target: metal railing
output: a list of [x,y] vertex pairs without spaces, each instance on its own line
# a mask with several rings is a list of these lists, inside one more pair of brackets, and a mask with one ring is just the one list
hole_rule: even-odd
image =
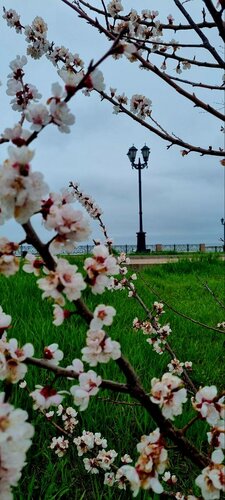
[[[188,252],[193,253],[202,252],[200,253],[206,252],[219,253],[223,252],[223,245],[215,245],[193,244],[176,244],[162,245],[157,244],[153,245],[146,245],[146,252],[150,254],[153,253],[169,252],[176,253],[184,253]],[[95,245],[91,245],[80,245],[74,248],[73,252],[60,251],[60,254],[71,255],[86,255],[91,253]],[[122,252],[129,254],[136,253],[136,245],[125,244],[123,245],[113,245],[114,251],[119,254]],[[26,244],[22,244],[16,253],[19,256],[25,255],[25,253],[37,254],[36,249],[31,245]]]

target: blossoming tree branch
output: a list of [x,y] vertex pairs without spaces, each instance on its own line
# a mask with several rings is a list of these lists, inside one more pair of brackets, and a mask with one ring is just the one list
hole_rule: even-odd
[[[0,167],[0,224],[14,218],[24,229],[24,240],[36,249],[38,256],[28,254],[23,259],[14,255],[21,243],[0,237],[0,273],[9,278],[19,271],[34,275],[43,300],[51,301],[55,328],[78,317],[87,330],[81,352],[77,352],[71,338],[73,352],[69,366],[62,366],[64,354],[57,342],[45,346],[41,358],[34,357],[34,346],[30,343],[21,346],[20,340],[10,335],[12,317],[0,306],[0,378],[3,382],[4,390],[0,396],[0,498],[9,499],[13,497],[13,487],[17,485],[26,461],[26,453],[32,444],[35,428],[28,421],[28,412],[13,406],[11,389],[15,383],[33,400],[33,409],[55,428],[56,433],[49,446],[61,460],[71,447],[75,447],[82,458],[85,470],[91,474],[101,474],[105,486],[123,489],[130,488],[135,497],[142,488],[166,497],[192,500],[198,498],[210,499],[219,498],[225,490],[225,474],[223,450],[225,446],[225,395],[212,385],[197,388],[191,377],[191,360],[178,360],[170,341],[171,327],[163,321],[164,305],[156,301],[151,308],[139,295],[135,282],[138,277],[127,270],[128,258],[123,254],[116,258],[112,251],[112,244],[103,221],[101,211],[92,198],[81,190],[75,181],[59,193],[50,191],[41,173],[31,170],[34,151],[31,146],[45,127],[53,126],[56,133],[68,133],[75,120],[68,103],[82,92],[89,94],[97,92],[112,103],[117,113],[124,112],[165,139],[195,152],[221,156],[224,152],[190,145],[181,139],[169,135],[152,117],[150,99],[138,95],[132,96],[130,111],[127,107],[128,98],[112,90],[106,93],[103,75],[99,67],[105,58],[125,56],[157,74],[178,91],[177,78],[166,75],[166,63],[170,56],[177,62],[178,71],[198,62],[185,60],[177,56],[177,49],[183,45],[173,41],[164,45],[161,39],[163,31],[175,28],[173,16],[168,16],[168,23],[164,26],[157,20],[158,12],[144,11],[139,15],[134,11],[122,17],[123,6],[120,1],[114,0],[99,10],[83,1],[71,3],[63,0],[84,19],[111,39],[109,50],[96,62],[91,61],[86,69],[80,56],[48,40],[46,22],[37,16],[30,25],[24,25],[17,11],[4,9],[3,16],[9,26],[25,37],[27,44],[27,55],[17,56],[11,61],[7,84],[7,93],[11,98],[12,109],[19,113],[19,120],[1,133],[1,144],[9,142],[8,156]],[[89,401],[104,389],[115,394],[128,394],[133,402],[143,408],[155,423],[147,435],[140,436],[140,443],[134,443],[134,459],[127,453],[119,458],[119,451],[108,449],[107,439],[98,432],[84,430],[80,436],[77,432],[79,415],[74,406],[81,412],[88,411]],[[94,308],[89,304],[87,290],[96,297],[108,290],[116,291],[126,289],[129,300],[136,300],[142,308],[142,318],[133,318],[133,328],[146,336],[147,342],[157,354],[169,353],[171,359],[166,372],[150,381],[150,389],[144,387],[130,360],[123,355],[120,343],[113,339],[113,324],[116,313],[115,307],[101,302]],[[102,242],[96,242],[92,255],[84,260],[82,271],[60,256],[65,250],[69,252],[81,241],[85,241],[90,234],[89,220],[80,210],[72,208],[74,201],[80,202],[89,216],[98,222],[102,230]],[[27,56],[39,61],[44,55],[55,67],[57,81],[52,84],[50,96],[45,96],[44,102],[37,88],[26,80]],[[194,480],[200,496],[183,492],[178,478],[169,469],[169,446],[176,446],[181,456],[191,461],[198,470]],[[199,448],[186,436],[186,431],[199,420],[207,424],[206,451]],[[198,25],[189,21],[189,27],[197,32],[208,27],[217,27],[222,37],[221,9],[210,11],[211,2],[204,1],[205,6],[215,18],[209,23],[204,9],[202,22]],[[98,364],[115,363],[123,376],[123,382],[116,379],[103,379],[98,373]],[[47,373],[45,385],[28,386],[25,377],[31,365]],[[55,234],[44,244],[34,228],[32,219],[35,215],[41,217],[44,227]],[[208,105],[186,90],[181,90],[184,96],[222,121],[222,113]],[[180,429],[173,421],[185,411],[189,400],[194,416]],[[214,59],[213,67],[223,68],[224,64],[216,50],[205,39],[204,46]],[[159,70],[148,60],[152,50],[163,59],[164,67]],[[70,382],[69,390],[60,391],[57,387],[59,378]],[[183,3],[174,2],[187,18]],[[178,25],[176,29],[182,31],[186,26]],[[103,25],[96,18],[97,13],[102,20]],[[150,118],[150,124],[145,123],[145,118]],[[89,15],[94,12],[94,21]]]
[[[118,33],[124,30],[120,45],[120,50],[113,56],[116,60],[124,55],[133,63],[138,64],[138,68],[149,73],[149,82],[152,74],[192,104],[198,111],[203,109],[206,114],[212,115],[218,119],[218,131],[224,132],[224,111],[221,112],[224,89],[224,74],[225,64],[223,54],[221,50],[225,40],[225,31],[223,19],[224,0],[219,0],[215,6],[212,1],[202,1],[199,7],[199,20],[195,19],[192,15],[192,2],[181,2],[177,0],[173,2],[178,16],[182,14],[182,22],[177,22],[174,16],[169,13],[166,20],[162,20],[158,11],[145,9],[139,12],[133,8],[125,13],[125,8],[120,0],[111,1],[106,8],[105,4],[102,0],[102,8],[97,8],[95,2],[60,0],[78,14],[81,19],[110,40],[114,40]],[[224,157],[224,142],[221,134],[221,146],[218,150],[212,146],[190,144],[187,139],[165,129],[164,124],[155,116],[154,104],[148,96],[136,94],[130,98],[124,93],[111,88],[100,93],[103,98],[112,103],[115,113],[124,113],[161,138],[169,143],[167,148],[175,145],[182,146],[181,153],[184,157],[191,152],[196,152],[202,155],[212,155]],[[217,109],[214,105],[210,105],[211,94],[214,89],[221,97],[221,108]],[[196,81],[183,75],[198,66],[201,81]],[[207,82],[210,69],[216,83]],[[178,40],[170,37],[172,33],[182,38]],[[186,33],[190,33],[190,41],[187,41]],[[173,121],[171,126],[175,129],[176,125]],[[193,44],[193,36],[197,41]],[[200,97],[196,94],[201,91]],[[181,35],[185,35],[184,41]],[[220,162],[224,165],[224,159]]]

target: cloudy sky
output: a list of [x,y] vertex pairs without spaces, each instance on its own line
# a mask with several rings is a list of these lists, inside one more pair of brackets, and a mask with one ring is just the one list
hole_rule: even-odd
[[[78,182],[83,190],[91,195],[102,209],[104,221],[115,244],[135,243],[138,229],[138,191],[137,172],[131,168],[127,155],[128,148],[133,144],[139,149],[146,143],[151,149],[149,168],[142,172],[143,192],[143,218],[148,244],[196,243],[219,244],[219,239],[223,234],[220,218],[224,216],[224,171],[217,157],[201,157],[194,153],[182,158],[179,147],[166,148],[166,143],[124,115],[115,115],[109,102],[100,102],[99,96],[93,92],[89,98],[80,93],[70,102],[70,107],[77,120],[70,134],[62,134],[53,126],[48,126],[31,146],[36,151],[32,169],[42,171],[52,191],[57,191],[73,180]],[[217,148],[224,145],[219,122],[200,110],[194,109],[192,103],[184,102],[183,98],[152,75],[139,69],[137,63],[131,64],[123,58],[117,61],[108,58],[101,66],[107,88],[116,87],[118,93],[125,92],[129,98],[134,94],[144,94],[153,101],[153,116],[168,130],[197,145],[205,147],[211,145]],[[54,41],[56,45],[62,45],[79,54],[86,64],[102,55],[109,47],[107,40],[78,18],[76,14],[59,0],[32,2],[28,0],[4,0],[6,9],[13,8],[21,15],[21,24],[30,24],[36,15],[42,16],[49,26],[48,39]],[[19,35],[0,18],[2,56],[1,61],[1,131],[14,125],[19,118],[19,114],[10,109],[10,99],[5,93],[9,62],[18,54],[26,54],[26,45],[23,35]],[[38,61],[29,60],[26,70],[26,81],[36,85],[45,102],[50,95],[51,83],[61,80],[55,68],[44,57]],[[196,69],[192,72],[187,70],[182,76],[197,81],[205,81],[221,85],[221,71]],[[151,9],[157,8],[160,13],[159,20],[165,21],[168,14],[172,13],[178,23],[181,18],[172,0],[151,1]],[[9,221],[5,226],[1,226],[0,233],[15,240],[24,236],[23,232],[15,222]],[[219,109],[223,107],[222,96],[218,91],[210,94],[204,91],[195,93]],[[202,1],[198,0],[189,4],[197,20],[201,20]],[[123,5],[127,12],[137,4],[132,0],[124,0]],[[7,157],[7,145],[1,145],[0,162]],[[35,219],[35,224],[44,240],[46,235],[39,221]],[[138,4],[141,10],[150,6],[148,0],[140,0]],[[100,237],[98,226],[92,224],[94,238]],[[167,73],[173,73],[176,64],[171,60]],[[181,35],[170,33],[169,37],[181,41]],[[95,6],[101,6],[101,1],[94,0]],[[197,39],[193,35],[192,42]]]

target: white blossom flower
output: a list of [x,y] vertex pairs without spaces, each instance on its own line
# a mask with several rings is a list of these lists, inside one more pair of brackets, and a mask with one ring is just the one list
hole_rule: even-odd
[[16,486],[21,474],[22,469],[26,463],[26,453],[31,445],[31,439],[34,433],[34,429],[32,425],[27,422],[28,415],[27,412],[18,408],[16,409],[10,404],[4,402],[5,394],[1,392],[0,397],[0,445],[1,467],[1,477],[0,481],[1,485],[1,490],[0,495],[3,500],[11,500],[12,498],[11,486]]
[[207,432],[208,441],[211,446],[215,448],[220,448],[225,449],[225,420],[220,419],[215,426],[210,429],[210,432]]
[[99,390],[99,386],[101,385],[102,381],[101,377],[96,374],[93,370],[89,370],[88,372],[84,372],[80,374],[79,375],[79,381],[80,387],[86,391],[89,395],[93,395],[93,396],[97,394]]
[[[67,369],[70,370],[74,371],[76,375],[77,374],[78,375],[84,372],[84,368],[83,363],[80,359],[77,358],[72,361],[72,365],[67,366]],[[71,379],[69,376],[68,379]]]
[[147,436],[142,436],[141,441],[137,446],[137,449],[140,454],[139,458],[135,466],[137,472],[140,480],[140,484],[143,489],[147,489],[151,488],[154,492],[159,494],[163,492],[163,488],[160,482],[159,483],[158,475],[164,473],[167,465],[168,456],[167,451],[164,447],[164,442],[161,436],[158,428]]
[[94,313],[94,318],[91,320],[90,327],[91,330],[100,330],[103,325],[107,325],[108,326],[112,324],[114,315],[116,314],[116,310],[111,306],[105,306],[104,304],[100,304],[95,308]]
[[206,419],[207,422],[211,425],[216,425],[220,418],[224,418],[225,407],[224,403],[225,397],[223,397],[218,400],[214,401],[217,396],[217,390],[216,386],[205,386],[196,393],[195,398],[196,399],[192,398],[192,405],[196,411],[200,412],[201,416]]
[[64,102],[59,102],[55,99],[53,100],[52,100],[49,106],[49,110],[52,118],[52,122],[58,126],[58,130],[61,132],[65,133],[69,133],[70,131],[70,125],[72,125],[75,123],[75,119],[74,115],[70,112],[68,107],[66,103]]
[[68,310],[67,309],[63,309],[57,304],[53,304],[53,313],[54,319],[53,324],[56,326],[61,326],[65,319],[70,317],[72,313]]
[[85,411],[87,408],[89,403],[90,397],[89,393],[83,389],[78,385],[75,385],[70,388],[70,391],[73,397],[74,403],[77,406],[79,406],[79,410],[81,411]]
[[44,348],[44,358],[48,363],[50,365],[55,365],[57,366],[63,358],[64,356],[64,352],[59,349],[58,348],[58,344],[54,343]]
[[44,292],[42,295],[42,298],[48,297],[52,297],[54,301],[60,304],[60,305],[64,305],[65,300],[62,294],[58,289],[59,287],[66,296],[69,301],[76,300],[81,297],[81,292],[87,287],[81,274],[77,272],[77,266],[69,264],[66,259],[58,258],[57,263],[55,271],[50,271],[46,270],[47,275],[45,278],[41,278],[37,281],[38,285]]
[[31,103],[27,106],[27,107],[25,111],[25,116],[27,120],[28,121],[32,123],[31,130],[38,132],[50,122],[51,118],[49,114],[48,110],[46,106],[40,103],[39,104]]
[[96,443],[95,442],[95,435],[91,432],[83,430],[82,435],[75,438],[74,439],[73,441],[77,448],[78,454],[78,456],[81,456],[89,451],[91,451],[94,447]]
[[33,408],[43,410],[47,409],[51,406],[57,406],[62,402],[63,398],[62,394],[56,391],[53,387],[49,386],[45,386],[35,385],[36,389],[32,392],[31,391],[30,395],[34,401],[34,403]]
[[173,420],[175,416],[182,414],[182,404],[187,401],[187,390],[182,387],[183,383],[181,379],[169,373],[164,373],[162,379],[153,378],[151,382],[151,398],[150,396],[152,402],[159,405],[165,418]]
[[119,273],[119,267],[116,260],[113,256],[109,255],[108,248],[103,245],[96,245],[93,250],[93,257],[86,258],[84,264],[84,268],[87,272],[88,276],[88,281],[92,288],[92,292],[95,294],[102,293],[105,289],[110,283],[110,279],[109,276]]
[[50,230],[54,229],[58,234],[54,241],[54,245],[58,242],[64,246],[67,242],[72,243],[72,249],[76,243],[88,239],[90,233],[90,229],[89,222],[84,216],[82,212],[78,210],[74,210],[68,203],[66,203],[59,205],[55,203],[51,205],[45,219],[44,224],[46,228]]
[[9,154],[9,160],[6,161],[0,169],[0,182],[1,186],[0,199],[0,204],[5,210],[5,218],[8,219],[13,217],[22,224],[26,223],[31,216],[40,209],[42,196],[48,191],[48,186],[43,181],[43,175],[38,172],[32,172],[29,163],[34,154],[25,145],[18,149],[11,146],[8,148]]
[[114,17],[122,11],[124,10],[122,4],[120,0],[111,0],[107,6],[107,10],[112,17]]
[[29,131],[24,129],[20,123],[18,123],[12,128],[6,128],[2,134],[3,138],[10,140],[13,144],[19,147],[26,144],[27,139],[28,139],[31,134]]
[[111,487],[112,486],[114,485],[115,481],[115,473],[111,472],[107,472],[106,474],[105,472],[104,479],[104,484]]
[[79,385],[73,386],[69,389],[74,398],[74,404],[79,406],[80,411],[84,411],[87,407],[89,403],[90,396],[93,396],[97,394],[102,381],[101,377],[96,374],[93,370],[89,370],[89,371],[85,373],[81,373],[79,376]]
[[115,482],[118,483],[118,487],[121,489],[126,489],[126,487],[127,481],[133,493],[133,496],[136,497],[139,491],[140,487],[140,481],[139,476],[135,468],[135,467],[128,465],[124,465],[118,469],[115,476]]
[[26,358],[31,357],[34,355],[34,348],[32,344],[30,343],[26,343],[23,347],[19,347],[17,339],[13,338],[11,338],[10,340],[9,338],[7,349],[11,357],[21,362],[25,360]]
[[4,313],[2,308],[0,305],[0,334],[2,335],[7,328],[9,328],[12,320],[12,317],[9,315]]
[[25,262],[23,266],[23,270],[27,273],[32,273],[36,276],[39,276],[44,263],[42,260],[42,259],[36,257],[35,255],[27,253],[25,258]]
[[7,21],[7,25],[11,28],[14,27],[17,33],[21,33],[22,31],[22,26],[20,22],[20,17],[16,11],[12,9],[7,10],[4,8],[3,7],[4,12],[3,17]]
[[95,366],[99,363],[107,363],[110,359],[117,360],[121,355],[121,350],[120,345],[117,341],[113,341],[110,337],[107,337],[104,331],[100,330],[96,331],[88,330],[86,342],[87,346],[82,349],[82,360],[88,362],[91,366]]
[[208,467],[204,468],[201,474],[195,480],[196,484],[200,487],[202,495],[205,500],[211,500],[220,498],[220,493],[225,491],[225,466],[222,464],[224,457],[222,450],[218,449],[213,452],[211,458],[212,462]]
[[67,450],[69,447],[69,442],[64,436],[61,436],[57,437],[53,437],[50,446],[50,448],[54,450],[58,457],[62,457],[66,454]]
[[152,101],[149,99],[142,95],[133,95],[130,104],[130,108],[131,112],[138,116],[140,118],[145,119],[146,117],[151,115],[151,107]]
[[126,454],[121,457],[121,461],[126,464],[131,463],[132,463],[133,460],[132,459],[129,454]]

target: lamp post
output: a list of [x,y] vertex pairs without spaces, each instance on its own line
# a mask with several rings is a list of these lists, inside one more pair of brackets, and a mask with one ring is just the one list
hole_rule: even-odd
[[138,149],[134,145],[129,148],[127,155],[131,163],[132,168],[138,169],[138,178],[139,200],[139,232],[137,232],[137,252],[142,252],[146,250],[146,244],[145,237],[146,233],[143,231],[142,208],[142,193],[141,176],[141,172],[144,168],[148,168],[148,162],[150,151],[150,147],[149,149],[147,145],[143,146],[141,150],[143,159],[143,164],[141,161],[139,156],[138,163],[135,163],[135,160]]
[[221,218],[221,224],[223,225],[224,229],[224,236],[222,242],[223,240],[223,252],[225,252],[225,222],[224,218]]

